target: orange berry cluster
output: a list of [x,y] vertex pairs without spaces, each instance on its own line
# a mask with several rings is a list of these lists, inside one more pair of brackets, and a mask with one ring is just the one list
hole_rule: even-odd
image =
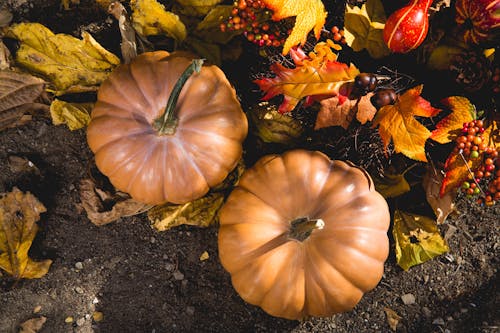
[[482,120],[474,120],[463,125],[461,136],[457,137],[456,142],[455,152],[461,152],[467,161],[481,159],[481,163],[475,168],[469,176],[469,180],[463,182],[462,187],[462,191],[470,198],[478,196],[477,202],[480,204],[485,204],[489,206],[494,205],[496,201],[500,201],[500,169],[500,158],[498,160],[499,150],[494,147],[489,146],[483,136],[484,129]]
[[343,29],[339,29],[339,27],[335,26],[333,26],[330,30],[332,34],[332,39],[336,42],[342,44],[347,44],[346,40],[344,36],[344,31]]
[[264,3],[260,0],[238,0],[233,3],[233,8],[231,14],[227,22],[221,23],[220,28],[221,32],[243,30],[243,33],[247,40],[259,46],[271,46],[278,47],[283,45],[287,37],[290,34],[291,30],[283,31],[271,21],[271,12],[266,8]]

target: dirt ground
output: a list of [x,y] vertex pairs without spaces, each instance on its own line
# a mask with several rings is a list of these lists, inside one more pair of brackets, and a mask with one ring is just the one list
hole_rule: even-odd
[[[27,125],[0,131],[0,193],[9,191],[15,186],[36,195],[47,208],[39,223],[41,229],[30,251],[32,259],[53,259],[49,273],[40,279],[22,280],[15,284],[5,275],[0,275],[0,332],[18,332],[19,324],[30,318],[45,316],[47,320],[41,332],[49,333],[70,332],[284,332],[391,332],[383,309],[389,307],[401,317],[396,332],[478,332],[491,333],[500,331],[500,304],[498,275],[500,239],[497,226],[500,214],[500,206],[486,209],[459,202],[459,212],[440,227],[450,246],[449,253],[405,272],[396,264],[393,246],[385,268],[385,274],[378,286],[366,295],[353,311],[328,318],[315,318],[302,321],[290,321],[269,316],[257,307],[245,303],[232,287],[229,275],[222,267],[218,259],[216,226],[205,229],[183,226],[161,233],[152,229],[145,214],[124,218],[103,227],[94,226],[79,207],[78,183],[88,176],[94,160],[85,140],[85,129],[72,132],[63,126],[53,126],[49,118],[37,117]],[[20,172],[14,170],[9,162],[9,156],[28,158],[39,169],[40,173]],[[17,5],[16,9],[24,19],[41,22],[50,26],[48,17],[34,16],[29,4]],[[104,315],[100,322],[91,317],[97,311]],[[107,17],[103,14],[95,25],[105,24]],[[76,26],[66,26],[65,32],[76,32]],[[210,258],[200,261],[200,255],[206,251]],[[52,21],[51,29],[63,25]]]

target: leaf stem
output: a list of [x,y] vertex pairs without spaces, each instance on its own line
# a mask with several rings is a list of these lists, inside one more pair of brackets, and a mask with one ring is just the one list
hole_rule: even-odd
[[161,116],[154,120],[153,127],[157,130],[160,135],[170,135],[174,134],[178,123],[177,115],[175,110],[180,93],[186,82],[190,78],[193,73],[199,73],[201,70],[204,60],[205,59],[194,59],[181,75],[173,88],[168,100],[164,111]]

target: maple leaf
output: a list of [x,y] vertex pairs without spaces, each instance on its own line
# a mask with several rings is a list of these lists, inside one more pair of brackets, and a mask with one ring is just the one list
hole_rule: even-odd
[[420,85],[409,90],[399,97],[395,104],[383,106],[377,113],[373,121],[373,127],[379,126],[379,133],[386,149],[392,139],[396,152],[401,152],[406,156],[413,159],[426,162],[425,149],[425,142],[431,136],[431,132],[414,118],[415,116],[428,117],[434,116],[442,110],[431,107],[429,102],[420,96],[424,85]]
[[254,81],[265,94],[262,100],[268,100],[273,97],[283,94],[285,99],[278,109],[282,113],[290,112],[299,102],[303,98],[309,96],[331,96],[342,95],[345,101],[349,93],[348,83],[353,82],[359,71],[353,64],[348,65],[331,59],[336,59],[336,55],[332,52],[330,44],[321,42],[315,48],[315,52],[310,53],[307,58],[299,57],[297,52],[294,60],[296,65],[296,68],[287,68],[276,62],[270,66],[271,71],[276,75],[274,78],[263,78]]
[[[444,166],[445,174],[440,190],[440,196],[443,197],[452,190],[458,187],[469,178],[469,175],[475,171],[482,164],[484,152],[480,153],[478,158],[466,160],[464,156],[458,152],[452,152],[446,161]],[[488,143],[488,146],[493,147],[498,150],[500,147],[500,137],[498,123],[494,120],[485,130],[482,135],[484,141]]]
[[342,104],[342,98],[338,96],[334,96],[329,98],[326,98],[320,101],[321,107],[318,113],[315,125],[315,130],[326,127],[335,126],[340,126],[347,129],[355,117],[362,125],[372,120],[376,112],[376,109],[371,102],[370,98],[374,93],[370,93],[355,99],[348,98]]
[[313,29],[316,39],[318,39],[326,19],[327,13],[321,0],[263,0],[265,6],[274,12],[272,18],[275,22],[286,18],[296,16],[295,24],[290,35],[285,42],[282,53],[285,55],[289,53],[290,49],[294,46],[305,43],[309,32]]
[[42,277],[47,273],[52,261],[47,260],[36,262],[28,257],[28,252],[35,237],[38,230],[36,222],[40,217],[40,213],[45,212],[45,207],[38,201],[36,197],[29,193],[24,193],[15,187],[11,192],[7,194],[0,199],[0,268],[2,269],[17,279],[24,278],[32,279]]
[[456,138],[460,133],[460,131],[463,127],[463,123],[469,122],[475,119],[476,113],[474,105],[466,98],[461,96],[452,96],[442,100],[441,103],[452,111],[449,115],[441,120],[436,126],[436,129],[432,133],[430,138],[442,144],[450,142]]

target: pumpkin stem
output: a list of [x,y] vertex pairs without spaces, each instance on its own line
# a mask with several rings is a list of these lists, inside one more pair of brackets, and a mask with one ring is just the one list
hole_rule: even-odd
[[204,60],[205,59],[194,59],[181,75],[173,88],[168,100],[164,113],[152,123],[155,130],[157,130],[160,135],[170,135],[174,134],[177,126],[178,122],[177,116],[175,112],[175,108],[181,91],[186,82],[191,76],[194,72],[199,73],[201,70]]
[[294,220],[291,223],[291,227],[289,233],[289,237],[301,241],[303,241],[308,238],[311,234],[313,230],[317,229],[322,230],[325,224],[322,219],[314,219],[310,220],[310,219],[306,217],[302,217]]

